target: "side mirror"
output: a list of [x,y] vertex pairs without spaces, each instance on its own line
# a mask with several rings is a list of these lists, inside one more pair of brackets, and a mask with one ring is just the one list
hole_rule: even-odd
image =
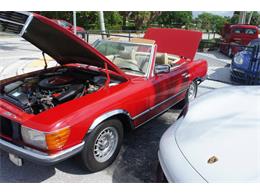
[[168,73],[170,72],[170,66],[166,64],[162,64],[164,65],[155,65],[155,74],[159,74]]

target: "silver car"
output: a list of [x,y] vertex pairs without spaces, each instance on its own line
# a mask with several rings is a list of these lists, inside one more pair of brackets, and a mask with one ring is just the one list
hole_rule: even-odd
[[198,183],[207,182],[260,182],[260,86],[238,86],[218,89],[193,101],[190,105],[187,114],[182,115],[164,134],[161,139],[158,153],[161,170],[158,170],[160,180],[164,178],[169,182],[194,182]]

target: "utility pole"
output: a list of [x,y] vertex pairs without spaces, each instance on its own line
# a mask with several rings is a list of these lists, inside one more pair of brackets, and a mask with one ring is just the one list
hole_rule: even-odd
[[76,20],[76,11],[73,11],[73,29],[75,36],[77,33],[77,32],[76,25],[77,27]]
[[247,24],[250,24],[251,23],[252,15],[253,15],[253,11],[251,11],[249,16]]
[[104,14],[103,11],[99,11],[99,16],[100,24],[100,28],[102,35],[102,39],[104,39],[104,37],[105,37],[103,33],[106,33],[105,26],[104,18]]
[[241,11],[239,17],[239,24],[246,24],[246,11]]

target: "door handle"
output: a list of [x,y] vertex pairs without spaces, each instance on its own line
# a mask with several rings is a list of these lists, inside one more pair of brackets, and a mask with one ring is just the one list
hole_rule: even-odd
[[188,73],[184,73],[183,72],[182,77],[187,78],[191,77],[190,76],[190,74]]

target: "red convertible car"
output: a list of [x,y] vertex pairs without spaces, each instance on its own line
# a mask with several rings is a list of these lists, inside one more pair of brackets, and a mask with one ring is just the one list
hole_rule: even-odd
[[[73,33],[74,33],[74,26],[72,24],[65,20],[57,19],[52,19],[52,21],[53,21],[61,26],[66,29]],[[76,33],[80,38],[84,38],[86,33],[86,30],[82,27],[76,26]]]
[[148,29],[143,39],[119,40],[114,39],[97,41],[92,46],[50,20],[40,15],[30,13],[12,12],[0,12],[0,29],[7,32],[19,33],[23,38],[37,47],[43,52],[44,57],[46,53],[55,60],[59,66],[50,68],[46,62],[44,69],[7,79],[1,81],[0,94],[0,149],[9,153],[10,160],[17,165],[22,165],[24,159],[46,165],[53,164],[78,154],[85,168],[92,172],[104,169],[114,161],[120,149],[125,132],[140,126],[177,104],[192,99],[196,96],[197,86],[206,76],[207,64],[206,60],[193,60],[195,54],[201,38],[201,32],[173,29]]

